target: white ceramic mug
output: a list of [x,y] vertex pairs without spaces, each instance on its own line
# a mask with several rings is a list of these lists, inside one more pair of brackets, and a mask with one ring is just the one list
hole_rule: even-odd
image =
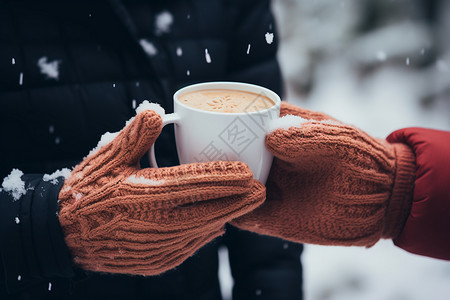
[[[174,113],[165,115],[163,119],[163,126],[171,123],[175,123],[175,138],[179,159],[182,164],[220,160],[241,161],[247,164],[252,171],[255,179],[265,184],[269,173],[273,158],[272,154],[265,147],[265,137],[269,130],[270,122],[279,118],[281,100],[277,94],[266,88],[255,85],[236,82],[208,82],[187,86],[177,91],[173,96],[174,106]],[[236,113],[230,113],[206,111],[188,106],[179,101],[179,95],[206,89],[217,90],[227,89],[248,92],[267,97],[275,103],[274,105],[262,110]],[[154,146],[152,146],[150,154],[150,162],[153,167],[157,167],[155,156]]]

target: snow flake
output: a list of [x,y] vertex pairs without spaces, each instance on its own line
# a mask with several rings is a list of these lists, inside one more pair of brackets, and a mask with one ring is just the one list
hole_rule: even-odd
[[66,179],[70,177],[71,173],[70,169],[66,168],[64,168],[60,170],[57,170],[51,174],[45,174],[43,177],[43,181],[51,181],[52,184],[57,184],[58,182],[57,178],[60,177],[64,177],[64,179]]
[[112,133],[108,132],[107,132],[102,135],[96,147],[89,152],[88,157],[94,154],[100,149],[110,143],[120,132],[120,131]]
[[11,195],[15,201],[19,199],[20,199],[20,197],[26,194],[25,183],[21,178],[21,177],[24,173],[20,170],[16,169],[13,169],[10,174],[6,177],[4,179],[2,185],[3,189]]
[[188,75],[186,76],[190,76],[190,70],[187,70],[186,74]]
[[[320,124],[335,125],[341,125],[343,124],[338,121],[334,120],[330,120],[324,119],[319,122]],[[316,120],[310,119],[309,121],[313,122],[317,122]]]
[[133,99],[132,102],[132,108],[135,109],[136,109],[136,104],[137,106],[136,99]]
[[113,82],[112,87],[115,88],[116,84],[114,83]]
[[207,48],[205,48],[205,58],[207,63],[211,63],[211,58]]
[[406,65],[409,65],[410,63],[410,59],[408,56],[406,59]]
[[23,85],[23,72],[20,72],[19,77],[19,85]]
[[380,50],[376,52],[376,58],[380,61],[385,61],[387,59],[387,55],[386,52],[385,52],[381,50]]
[[289,248],[289,244],[287,243],[283,243],[283,249],[285,250]]
[[269,132],[276,131],[274,130],[281,129],[287,130],[291,127],[300,127],[302,123],[308,122],[308,120],[294,115],[286,115],[278,119],[273,120],[269,125]]
[[19,217],[15,217],[15,223],[18,224],[20,223],[20,221]]
[[49,133],[52,134],[54,133],[55,129],[53,125],[50,125],[49,128]]
[[261,289],[257,289],[255,292],[256,296],[260,296],[262,294],[262,290]]
[[12,65],[15,65],[15,58],[12,58]]
[[61,140],[60,137],[56,137],[55,140],[55,144],[60,144]]
[[137,177],[136,175],[130,175],[126,180],[126,182],[137,184],[139,184],[155,186],[161,185],[165,183],[165,180],[155,180],[146,178],[142,176]]
[[48,58],[45,56],[39,59],[37,64],[40,69],[41,73],[47,76],[47,79],[52,79],[59,80],[59,66],[61,62],[61,60],[47,61]]
[[21,275],[18,275],[17,280],[20,281],[21,281]]
[[163,11],[156,15],[155,22],[155,35],[159,35],[170,32],[170,28],[173,22],[173,17],[171,13],[167,11]]
[[140,86],[140,82],[138,80],[136,83],[136,87],[139,87]]
[[48,291],[51,291],[52,287],[52,283],[50,282],[49,281],[48,287]]
[[144,51],[150,56],[153,56],[157,54],[158,52],[156,48],[153,43],[150,42],[145,39],[140,39],[140,41],[139,42]]
[[136,117],[133,117],[131,118],[125,122],[125,127],[129,125],[130,123],[131,125],[131,123],[134,119]]
[[444,72],[448,72],[449,69],[448,66],[447,62],[444,60],[441,59],[436,62],[437,69],[441,72],[446,73]]
[[275,34],[271,33],[267,32],[265,35],[265,37],[267,44],[271,44],[273,43],[274,35]]
[[182,56],[183,52],[181,47],[177,47],[176,52],[177,56]]
[[424,55],[425,53],[425,48],[422,48],[420,52],[421,55]]
[[160,105],[156,103],[152,103],[147,100],[145,100],[137,107],[136,112],[136,114],[138,114],[143,111],[146,110],[152,110],[159,114],[162,118],[165,114],[165,110]]
[[188,18],[186,19],[188,19],[192,18],[191,17],[190,13],[189,15],[188,13],[186,17]]
[[248,44],[247,50],[246,53],[248,55],[250,51],[251,45],[252,44]]
[[76,199],[74,200],[78,200],[77,201],[81,199],[83,196],[83,194],[79,192],[80,193],[74,193],[76,192],[72,193],[72,197]]

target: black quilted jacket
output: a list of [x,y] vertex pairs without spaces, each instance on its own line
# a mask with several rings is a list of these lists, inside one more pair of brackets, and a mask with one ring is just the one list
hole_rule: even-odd
[[[0,299],[221,299],[218,277],[218,246],[228,246],[234,282],[233,299],[302,299],[302,281],[300,259],[301,246],[270,238],[255,235],[229,227],[225,235],[203,248],[179,267],[160,276],[146,277],[102,274],[86,272],[72,265],[69,250],[65,247],[62,231],[57,221],[57,197],[62,181],[56,185],[42,180],[42,175],[64,167],[73,167],[94,147],[102,133],[119,131],[134,113],[134,108],[145,99],[160,103],[168,113],[172,111],[172,94],[180,87],[201,81],[230,80],[260,84],[281,94],[281,77],[276,59],[277,39],[269,1],[250,0],[132,1],[1,1],[0,6],[0,179],[9,174],[14,167],[23,171],[26,187],[35,187],[15,202],[5,191],[0,192]],[[156,150],[161,167],[178,164],[172,130],[169,126],[157,141]],[[275,40],[269,44],[265,33],[275,33]]]

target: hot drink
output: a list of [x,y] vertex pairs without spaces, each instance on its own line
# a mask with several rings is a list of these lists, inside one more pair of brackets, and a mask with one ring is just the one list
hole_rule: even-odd
[[179,96],[178,100],[182,103],[188,106],[202,110],[224,113],[243,113],[261,111],[272,107],[275,103],[267,97],[261,94],[236,90],[216,89],[212,89],[208,90],[206,89],[186,93]]

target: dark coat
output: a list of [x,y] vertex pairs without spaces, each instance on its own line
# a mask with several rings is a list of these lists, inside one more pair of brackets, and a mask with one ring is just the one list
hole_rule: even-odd
[[[219,80],[232,80],[260,84],[281,94],[281,76],[276,58],[277,40],[269,45],[264,34],[275,32],[275,26],[268,1],[221,0],[157,1],[18,1],[0,1],[0,178],[6,177],[14,167],[23,171],[27,194],[15,202],[6,191],[0,192],[0,225],[1,261],[0,299],[18,298],[83,299],[220,299],[217,252],[220,245],[227,244],[234,281],[234,299],[302,299],[302,281],[300,255],[302,247],[276,239],[259,236],[229,227],[226,234],[203,248],[179,267],[160,276],[146,277],[105,274],[86,272],[72,265],[57,218],[57,199],[62,179],[56,185],[42,179],[42,175],[64,167],[74,167],[94,147],[103,133],[119,131],[134,113],[134,108],[145,99],[160,103],[168,112],[172,112],[172,94],[180,87],[197,82]],[[172,128],[165,128],[155,145],[160,167],[178,164]],[[210,54],[211,62],[205,60],[205,50]]]

